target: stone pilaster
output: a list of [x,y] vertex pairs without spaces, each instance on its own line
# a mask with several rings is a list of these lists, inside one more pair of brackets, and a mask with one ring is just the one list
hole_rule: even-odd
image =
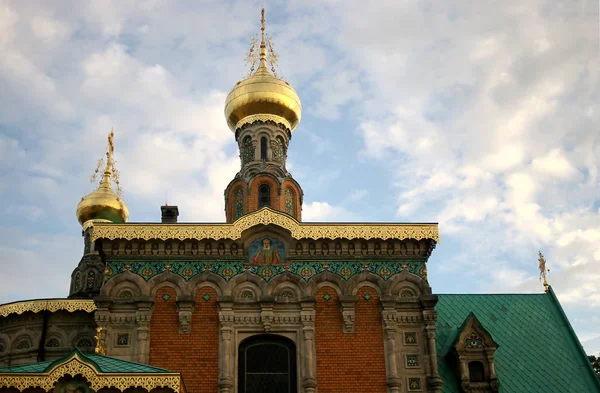
[[301,303],[302,307],[301,312],[302,338],[303,354],[301,358],[304,364],[305,373],[302,379],[302,386],[304,390],[304,393],[315,393],[317,385],[316,374],[316,356],[315,329],[316,301],[314,297],[302,299]]
[[150,297],[139,297],[136,299],[137,309],[136,313],[137,337],[137,357],[139,363],[149,364],[150,343],[149,336],[150,332],[151,310],[153,299]]
[[235,365],[233,363],[234,356],[233,333],[234,316],[233,309],[233,297],[224,296],[218,298],[219,308],[220,336],[219,349],[219,393],[232,393],[234,384],[233,378]]
[[382,323],[384,330],[384,344],[387,386],[388,393],[399,393],[402,385],[398,366],[397,355],[398,350],[396,340],[398,333],[398,314],[396,308],[397,296],[384,296],[381,298],[382,310]]

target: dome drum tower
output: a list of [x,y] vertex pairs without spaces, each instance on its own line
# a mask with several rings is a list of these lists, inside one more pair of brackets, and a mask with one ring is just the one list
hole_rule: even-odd
[[[293,132],[300,122],[301,116],[301,103],[297,94],[290,84],[277,76],[275,72],[276,57],[269,39],[265,33],[264,8],[261,20],[261,41],[257,56],[254,42],[247,55],[252,67],[249,76],[236,84],[227,97],[225,105],[225,115],[230,128],[234,133],[240,150],[241,169],[225,190],[225,203],[226,219],[229,224],[245,214],[267,207],[287,213],[300,221],[303,191],[300,186],[286,169],[287,150]],[[253,72],[256,61],[258,65],[257,72]],[[271,66],[271,71],[267,66],[268,62]]]

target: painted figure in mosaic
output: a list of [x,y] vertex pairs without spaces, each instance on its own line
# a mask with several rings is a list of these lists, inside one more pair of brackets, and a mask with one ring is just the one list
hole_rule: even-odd
[[261,264],[271,265],[276,264],[281,264],[282,262],[277,248],[271,248],[271,240],[267,238],[262,241],[263,247],[257,254],[252,257],[251,263],[256,265]]

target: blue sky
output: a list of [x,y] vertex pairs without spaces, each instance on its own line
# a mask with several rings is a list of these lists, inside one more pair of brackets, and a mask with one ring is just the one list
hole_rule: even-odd
[[[591,0],[573,2],[550,0],[488,2],[446,1],[394,1],[370,2],[328,0],[324,1],[266,1],[267,29],[280,56],[280,70],[301,96],[304,116],[289,145],[288,169],[304,188],[304,221],[366,221],[439,222],[442,240],[429,261],[429,277],[435,293],[476,293],[541,292],[536,251],[543,250],[551,270],[549,279],[588,353],[600,353],[600,180],[598,3]],[[0,303],[30,298],[66,296],[71,272],[80,258],[83,246],[74,210],[80,198],[94,189],[88,178],[106,149],[106,134],[114,126],[117,162],[131,221],[158,221],[164,200],[179,206],[181,221],[224,221],[223,190],[240,167],[236,144],[223,116],[224,99],[231,88],[247,71],[242,60],[251,36],[259,32],[260,2],[188,1],[116,1],[92,2],[3,1],[0,10]]]

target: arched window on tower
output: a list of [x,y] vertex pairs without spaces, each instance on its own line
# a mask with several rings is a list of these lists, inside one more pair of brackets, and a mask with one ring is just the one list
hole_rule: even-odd
[[261,156],[261,160],[267,160],[267,146],[268,144],[267,137],[262,136],[264,137],[261,137],[261,150],[260,152]]
[[270,187],[266,184],[264,184],[259,187],[258,192],[259,203],[258,204],[259,209],[266,206],[270,208]]
[[479,361],[472,361],[468,363],[469,372],[469,376],[470,382],[484,382],[485,380],[485,375],[483,363]]

